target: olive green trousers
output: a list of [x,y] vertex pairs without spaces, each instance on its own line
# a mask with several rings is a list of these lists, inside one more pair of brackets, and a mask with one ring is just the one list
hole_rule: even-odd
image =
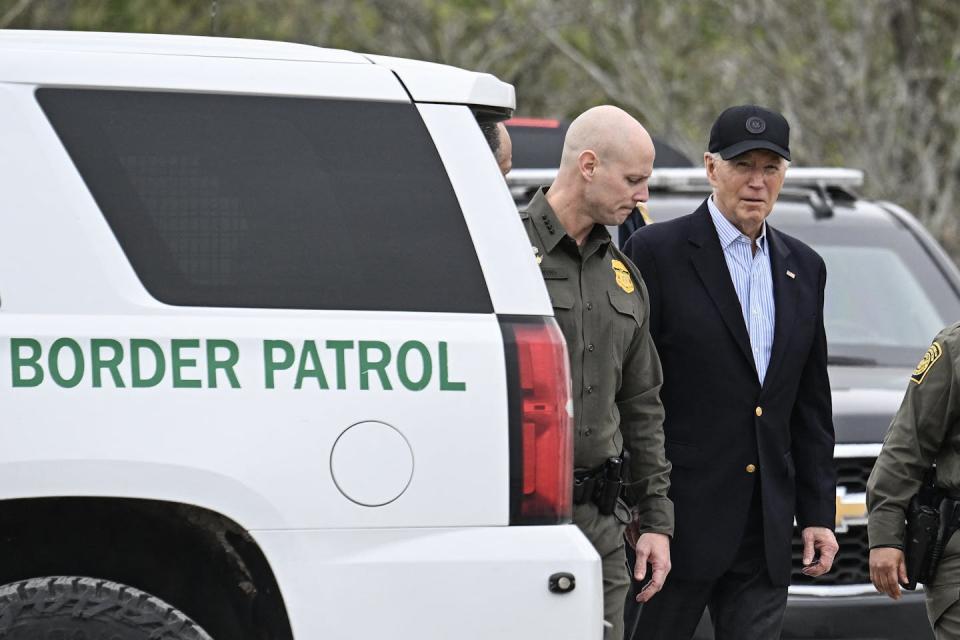
[[960,583],[955,584],[940,584],[925,587],[925,595],[927,614],[937,640],[960,640]]
[[618,517],[611,515],[601,515],[593,503],[574,505],[574,523],[578,526],[600,555],[603,580],[604,619],[614,627],[609,637],[615,640],[622,640],[624,631],[624,607],[626,595],[630,584],[630,579],[626,564],[624,545],[624,535],[625,526]]
[[936,579],[929,585],[924,585],[925,599],[928,618],[937,640],[960,640],[960,534],[955,534],[946,547],[944,554],[936,572]]

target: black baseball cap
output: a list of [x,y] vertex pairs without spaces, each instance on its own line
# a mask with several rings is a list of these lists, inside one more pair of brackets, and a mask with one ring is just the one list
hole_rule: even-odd
[[721,113],[711,128],[708,151],[718,153],[725,161],[753,149],[764,149],[772,151],[790,161],[789,144],[789,123],[780,113],[755,105],[742,105],[728,108]]

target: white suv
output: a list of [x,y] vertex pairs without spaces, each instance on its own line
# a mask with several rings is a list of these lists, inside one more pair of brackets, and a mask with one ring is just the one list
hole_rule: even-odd
[[259,640],[363,638],[583,640],[603,636],[599,559],[570,520],[571,453],[567,357],[538,270],[507,190],[475,118],[507,116],[514,106],[513,88],[490,76],[437,65],[281,43],[191,37],[0,31],[0,586],[0,637]]

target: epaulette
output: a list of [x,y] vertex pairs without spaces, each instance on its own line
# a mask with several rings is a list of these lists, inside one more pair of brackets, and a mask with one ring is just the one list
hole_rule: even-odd
[[935,344],[938,340],[942,343],[950,343],[950,345],[956,345],[960,336],[960,323],[955,323],[943,328],[934,339]]
[[952,335],[960,333],[960,322],[957,322],[943,329],[944,330],[940,333]]

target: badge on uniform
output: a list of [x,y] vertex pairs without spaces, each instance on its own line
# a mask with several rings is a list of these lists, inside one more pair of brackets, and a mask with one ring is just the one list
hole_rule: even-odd
[[911,380],[918,384],[922,383],[926,375],[935,362],[942,356],[942,347],[935,341],[924,355],[911,376]]
[[611,261],[617,285],[628,294],[634,292],[635,288],[633,281],[627,268],[621,261],[615,259]]
[[541,264],[543,257],[540,253],[539,248],[535,246],[531,246],[533,252],[537,263],[538,265]]

